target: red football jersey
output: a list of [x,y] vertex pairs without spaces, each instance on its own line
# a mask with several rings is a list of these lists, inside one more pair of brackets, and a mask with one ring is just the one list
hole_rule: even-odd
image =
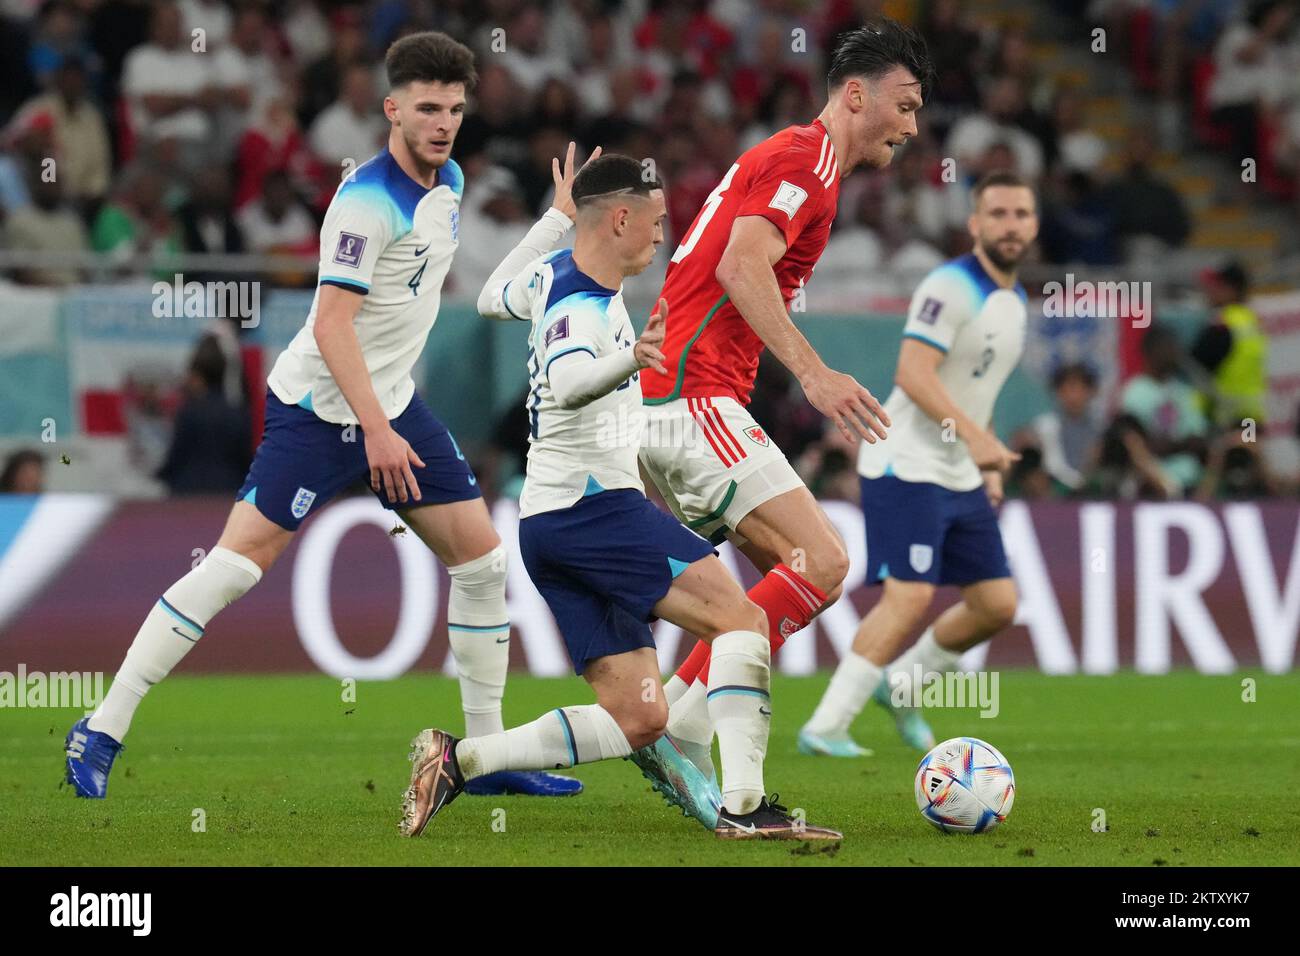
[[645,404],[657,404],[683,397],[734,397],[743,405],[749,401],[763,343],[734,306],[714,276],[737,217],[755,215],[769,219],[786,237],[787,251],[773,268],[787,306],[809,277],[825,247],[836,212],[839,189],[839,168],[828,134],[819,119],[808,125],[789,127],[742,154],[707,199],[671,259],[661,295],[668,303],[664,352],[667,376],[645,368],[640,375]]

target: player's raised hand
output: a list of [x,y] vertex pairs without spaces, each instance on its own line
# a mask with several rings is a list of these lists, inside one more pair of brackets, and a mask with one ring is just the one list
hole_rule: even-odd
[[1006,447],[992,432],[984,430],[966,439],[966,444],[974,462],[981,471],[1001,473],[1007,471],[1015,461],[1019,461],[1022,456]]
[[645,328],[634,347],[634,355],[640,368],[649,367],[662,374],[668,374],[664,363],[665,357],[661,349],[665,339],[665,323],[668,312],[668,302],[661,298],[648,320]]
[[844,437],[851,441],[856,436],[870,443],[887,438],[886,428],[892,424],[882,405],[871,393],[851,376],[823,366],[819,371],[801,383],[808,401],[820,412],[834,423]]
[[[576,144],[570,141],[562,168],[559,158],[552,158],[552,168],[555,191],[552,207],[564,214],[572,220],[576,215],[576,205],[572,198],[572,189],[577,170],[574,166]],[[601,155],[602,147],[597,146],[582,166],[591,162]]]
[[390,503],[406,503],[410,497],[417,501],[422,500],[418,483],[411,469],[412,464],[423,469],[425,465],[406,440],[390,427],[382,429],[363,432],[366,455],[370,471],[370,481],[372,489],[385,492]]

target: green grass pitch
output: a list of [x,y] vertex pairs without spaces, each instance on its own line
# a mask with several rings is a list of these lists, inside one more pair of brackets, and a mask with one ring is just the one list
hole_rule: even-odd
[[[1008,822],[989,835],[944,836],[919,817],[911,788],[919,755],[903,748],[885,714],[872,704],[853,729],[877,754],[861,761],[802,757],[795,751],[795,734],[825,687],[825,678],[774,678],[775,713],[765,780],[788,807],[805,807],[809,821],[834,826],[846,833],[838,851],[793,842],[725,844],[664,804],[625,760],[580,767],[573,771],[587,786],[582,796],[563,799],[460,797],[415,841],[397,835],[398,805],[409,771],[407,743],[425,725],[462,729],[455,681],[428,675],[357,685],[355,702],[342,702],[339,683],[323,676],[175,677],[156,687],[141,708],[105,801],[76,800],[61,784],[63,738],[77,713],[65,710],[0,710],[0,864],[9,865],[751,865],[1295,865],[1300,863],[1300,767],[1300,674],[1289,675],[1056,677],[1011,670],[1001,674],[1001,714],[981,720],[974,709],[929,712],[939,739],[966,734],[989,740],[1006,755],[1016,773],[1017,797]],[[560,704],[589,702],[591,694],[580,680],[512,677],[506,695],[506,723],[519,723]],[[1254,703],[1242,701],[1245,677],[1257,680]],[[1104,811],[1108,832],[1093,831],[1096,809]],[[203,810],[206,832],[195,832],[197,809]]]

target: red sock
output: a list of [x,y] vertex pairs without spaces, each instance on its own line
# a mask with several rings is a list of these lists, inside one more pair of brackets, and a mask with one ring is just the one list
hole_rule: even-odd
[[[778,564],[748,592],[748,597],[765,611],[768,619],[771,650],[773,654],[785,643],[786,639],[808,624],[826,599],[826,594],[783,564]],[[709,646],[700,641],[676,675],[689,684],[697,678],[707,684],[709,673]]]
[[676,676],[682,680],[689,687],[696,678],[702,668],[708,661],[710,654],[710,647],[705,641],[698,641],[684,662],[676,672]]

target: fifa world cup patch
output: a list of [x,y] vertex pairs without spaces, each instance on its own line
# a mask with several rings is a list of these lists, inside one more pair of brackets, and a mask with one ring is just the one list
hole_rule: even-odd
[[918,573],[923,574],[930,570],[933,562],[933,547],[929,545],[911,544],[909,551],[909,561],[914,571]]
[[783,180],[779,186],[768,207],[784,211],[791,220],[808,197],[807,191],[796,185]]
[[295,519],[301,519],[306,515],[318,495],[314,492],[300,486],[291,504],[291,513]]
[[932,297],[927,297],[924,301],[920,309],[917,317],[920,322],[933,325],[937,320],[943,304],[940,300]]
[[770,443],[769,439],[762,428],[757,425],[752,425],[744,429],[744,433],[750,440],[763,447],[768,447]]
[[569,316],[565,315],[553,323],[547,330],[544,336],[543,348],[549,347],[554,342],[568,337],[569,333]]
[[359,266],[363,251],[367,241],[366,237],[342,231],[339,236],[339,241],[333,258],[334,262],[355,268]]

